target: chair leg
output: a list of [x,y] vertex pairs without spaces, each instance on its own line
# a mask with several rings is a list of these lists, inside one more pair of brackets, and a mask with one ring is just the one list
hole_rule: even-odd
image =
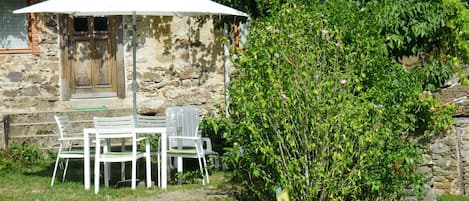
[[109,187],[110,174],[110,170],[111,164],[108,162],[104,162],[104,179],[105,187]]
[[[121,162],[121,181],[124,181],[125,179],[125,162]],[[125,151],[125,139],[122,139],[121,142],[121,151]]]
[[147,188],[150,188],[151,186],[151,161],[150,144],[149,140],[147,137],[146,144],[146,170],[147,184]]
[[207,179],[207,184],[209,184],[209,176],[207,168],[207,164],[206,159],[204,155],[202,155],[202,159],[204,164],[205,173],[206,181]]
[[147,188],[150,188],[151,186],[151,181],[152,183],[151,178],[151,159],[152,158],[148,157],[146,159],[146,170],[147,184]]
[[161,160],[160,162],[161,158],[160,153],[157,153],[157,183],[158,187],[161,187]]
[[59,155],[60,156],[61,151],[61,147],[60,147],[57,157],[53,173],[51,182],[51,186],[55,185],[54,184],[54,182],[58,166],[58,164],[60,159]]
[[66,175],[68,167],[69,160],[67,157],[65,164],[63,175],[62,182],[66,181],[65,180]]
[[167,180],[170,181],[171,181],[171,169],[175,168],[174,167],[173,162],[173,157],[169,156],[167,158],[167,165],[168,163],[167,172]]
[[[100,157],[100,151],[101,147],[100,142],[98,139],[96,142],[96,149],[94,163],[94,181],[95,193],[96,195],[99,191],[100,179],[100,162],[101,164]],[[107,148],[102,148],[105,149]]]
[[99,191],[100,175],[99,176],[100,172],[100,161],[97,159],[95,159],[94,176],[94,178],[95,182],[94,180],[95,193],[96,195]]
[[[104,162],[104,181],[105,187],[109,187],[110,174],[111,168],[111,163],[107,162]],[[111,148],[112,150],[111,144],[111,140],[107,138],[105,144],[103,148],[103,153],[106,153],[112,151]]]
[[131,189],[135,189],[136,187],[136,164],[137,166],[136,161],[136,160],[135,157],[132,161],[132,174],[131,179],[132,177],[131,182]]
[[205,185],[205,178],[202,165],[201,158],[199,157],[197,158],[199,163],[199,167],[201,174],[203,178],[203,185]]
[[180,185],[182,184],[183,168],[183,158],[181,157],[177,157],[177,166],[178,180],[178,184]]

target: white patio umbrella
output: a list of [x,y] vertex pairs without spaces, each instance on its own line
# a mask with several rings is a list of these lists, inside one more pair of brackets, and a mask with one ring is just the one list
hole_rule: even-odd
[[13,13],[46,13],[69,14],[77,16],[98,16],[121,15],[133,15],[133,35],[132,39],[133,47],[133,79],[132,83],[133,99],[133,113],[136,117],[137,112],[136,97],[137,88],[136,73],[136,15],[161,16],[193,16],[226,15],[248,17],[246,13],[237,10],[217,3],[209,0],[49,0],[16,10]]

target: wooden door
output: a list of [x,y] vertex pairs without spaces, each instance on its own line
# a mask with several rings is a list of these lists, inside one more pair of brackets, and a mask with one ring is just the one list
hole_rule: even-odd
[[114,97],[117,96],[116,52],[114,47],[113,34],[114,21],[112,17],[70,17],[69,23],[70,36],[69,40],[70,60],[70,90],[72,98]]

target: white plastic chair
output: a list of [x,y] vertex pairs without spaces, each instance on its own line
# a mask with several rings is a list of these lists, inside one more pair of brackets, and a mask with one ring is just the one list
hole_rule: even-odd
[[[164,116],[152,116],[138,115],[137,122],[137,127],[166,127],[166,117]],[[160,150],[160,141],[158,138],[157,146],[157,150],[152,151],[152,155],[157,155],[157,176],[158,186],[161,186],[161,179],[160,181],[161,175],[161,166],[160,159],[161,161]]]
[[204,150],[204,153],[210,164],[217,169],[219,169],[220,165],[219,158],[219,153],[214,151],[212,148],[212,146],[211,139],[208,137],[202,137],[203,146]]
[[54,169],[51,181],[51,186],[53,186],[58,166],[60,159],[65,159],[65,166],[63,172],[63,176],[62,180],[64,182],[68,166],[69,159],[84,159],[84,153],[82,149],[78,149],[73,147],[75,141],[83,141],[83,135],[75,134],[69,119],[67,116],[59,116],[55,115],[54,117],[60,132],[59,142],[60,144]]
[[[144,157],[146,158],[146,165],[147,187],[151,187],[151,169],[150,150],[150,146],[148,138],[137,138],[137,135],[134,129],[135,125],[133,116],[125,116],[123,117],[95,117],[93,118],[96,131],[96,141],[95,164],[95,173],[94,177],[95,179],[95,193],[99,193],[100,163],[104,162],[104,176],[105,186],[109,187],[110,167],[110,162],[121,162],[132,161],[131,189],[136,189],[136,180],[137,160]],[[131,140],[131,150],[121,150],[120,152],[111,150],[111,139],[123,139]],[[145,152],[138,151],[138,141],[146,140],[145,147]],[[101,141],[105,141],[102,150],[101,147]]]
[[167,126],[176,128],[175,133],[168,133],[168,148],[167,152],[169,157],[178,157],[178,172],[181,173],[183,172],[183,166],[182,164],[183,158],[194,158],[198,159],[200,171],[203,177],[203,183],[205,186],[205,182],[209,183],[209,178],[205,156],[202,144],[202,138],[198,131],[198,125],[200,120],[199,113],[197,109],[193,107],[171,107],[166,109]]

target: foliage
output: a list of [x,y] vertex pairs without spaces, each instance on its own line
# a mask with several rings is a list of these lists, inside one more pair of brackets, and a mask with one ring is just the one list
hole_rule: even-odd
[[372,18],[376,23],[378,30],[378,34],[385,38],[385,43],[391,57],[402,58],[403,56],[416,55],[420,61],[414,67],[417,75],[421,77],[424,82],[424,86],[427,90],[434,91],[439,87],[443,86],[444,82],[453,75],[454,71],[461,71],[460,64],[460,60],[467,61],[469,51],[468,47],[469,43],[469,13],[463,4],[457,0],[429,1],[414,0],[402,1],[382,0],[384,1],[373,1],[367,2],[363,9],[373,13]]
[[[387,47],[383,50],[391,57],[400,60],[407,56],[414,56],[418,58],[419,62],[412,66],[420,77],[424,78],[422,84],[426,90],[434,91],[445,84],[443,83],[456,72],[463,83],[469,84],[469,81],[460,65],[463,63],[467,64],[469,57],[469,14],[466,3],[456,0],[413,0],[405,1],[383,0],[350,0],[347,5],[354,5],[353,12],[344,12],[335,8],[328,10],[321,10],[329,20],[334,20],[337,26],[350,24],[351,20],[345,17],[367,16],[366,26],[372,30],[367,30],[362,27],[357,27],[358,33],[351,30],[349,38],[345,37],[346,43],[353,42],[348,40],[358,38],[361,43],[363,34],[371,31],[385,40],[379,41]],[[256,19],[274,15],[279,9],[278,5],[290,3],[305,4],[328,4],[332,2],[300,0],[292,0],[288,1],[280,0],[218,0],[216,1],[239,9],[249,13],[252,18]],[[336,15],[337,12],[346,15]],[[343,19],[343,21],[336,20]]]
[[20,144],[16,143],[13,144],[9,147],[5,149],[0,150],[0,171],[19,171],[21,172],[26,171],[33,169],[38,168],[38,166],[42,166],[46,161],[45,155],[41,151],[38,147],[24,142]]
[[[348,0],[328,1],[269,1],[267,15],[252,21],[248,48],[238,56],[237,66],[239,70],[230,90],[232,101],[230,107],[231,125],[222,127],[230,129],[230,135],[225,135],[232,147],[224,164],[233,170],[233,180],[245,187],[251,200],[272,200],[274,190],[278,187],[288,189],[293,200],[396,200],[402,197],[404,189],[423,190],[424,177],[416,170],[422,159],[421,150],[425,148],[419,141],[431,135],[444,133],[451,129],[453,106],[443,104],[423,90],[431,84],[437,87],[453,72],[454,60],[442,60],[437,56],[430,62],[423,61],[421,67],[410,70],[397,63],[397,58],[410,52],[415,53],[428,51],[431,42],[439,51],[430,55],[452,52],[435,38],[444,35],[454,35],[453,31],[460,28],[445,29],[446,23],[455,19],[448,16],[459,4],[453,1],[412,1],[424,5],[412,5],[402,1],[352,1]],[[405,24],[408,17],[403,16],[392,22],[398,29],[384,23],[397,10],[399,15],[409,12],[413,15],[420,14],[417,24]],[[395,35],[405,37],[401,41],[388,38]],[[429,19],[433,20],[424,25],[418,24]],[[415,31],[400,33],[407,28]],[[444,43],[457,44],[452,39]],[[428,36],[431,40],[418,40]],[[440,18],[433,23],[436,14]],[[450,2],[456,6],[446,6]],[[431,62],[440,62],[437,66]],[[442,11],[441,15],[433,13]],[[454,58],[461,58],[454,54]]]
[[229,135],[230,128],[230,124],[228,119],[223,117],[213,118],[215,117],[205,117],[201,122],[200,127],[201,125],[202,134],[204,137],[208,137],[211,139],[213,152],[214,151],[222,155],[225,153],[225,149],[228,147],[232,147],[232,144],[229,144],[226,140],[226,136]]

